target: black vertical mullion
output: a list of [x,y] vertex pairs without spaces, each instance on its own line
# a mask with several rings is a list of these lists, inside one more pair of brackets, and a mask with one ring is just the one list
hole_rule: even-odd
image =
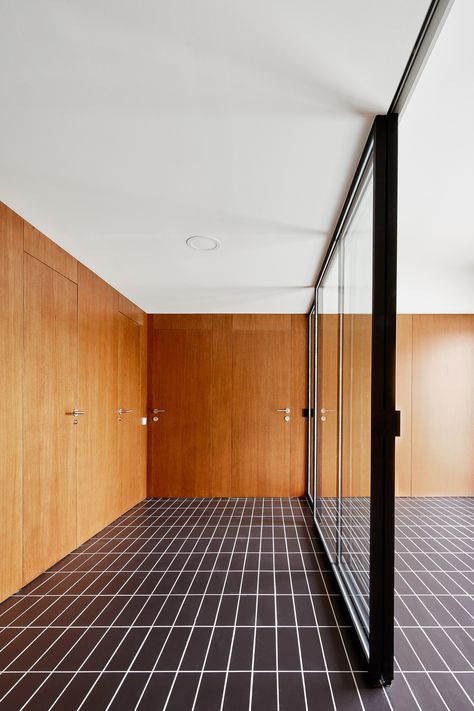
[[373,298],[372,344],[371,429],[371,509],[370,532],[370,622],[369,649],[369,679],[372,684],[391,683],[393,676],[394,581],[394,485],[396,424],[395,405],[396,284],[397,234],[397,137],[398,115],[377,116],[374,126]]

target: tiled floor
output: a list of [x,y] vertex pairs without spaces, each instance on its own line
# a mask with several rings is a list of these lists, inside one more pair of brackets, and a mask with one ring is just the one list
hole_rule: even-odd
[[395,668],[400,670],[392,689],[409,683],[417,697],[425,699],[422,709],[473,709],[474,702],[474,498],[398,498],[396,509],[396,531]]
[[382,709],[471,709],[474,692],[473,647],[473,605],[472,500],[447,500],[455,512],[438,500],[414,500],[398,501],[397,610],[397,675],[391,689],[367,688],[363,660],[320,543],[314,535],[310,510],[304,501],[284,499],[244,499],[236,500],[146,500],[1,606],[0,612],[0,709],[100,709],[239,710]]

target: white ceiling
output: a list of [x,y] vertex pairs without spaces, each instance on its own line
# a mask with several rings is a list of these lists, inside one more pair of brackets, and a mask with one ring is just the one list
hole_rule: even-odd
[[[189,0],[82,0],[76,3],[59,0],[2,0],[0,7],[0,198],[149,312],[306,312],[315,277],[374,115],[387,110],[429,4],[429,0]],[[185,247],[185,239],[192,234],[212,235],[222,241],[221,250],[201,254]]]
[[472,39],[474,24],[474,3],[470,0],[455,0],[454,4],[401,120],[399,138],[399,259],[398,310],[403,313],[474,313],[474,212],[473,207],[474,185],[474,133],[474,43]]

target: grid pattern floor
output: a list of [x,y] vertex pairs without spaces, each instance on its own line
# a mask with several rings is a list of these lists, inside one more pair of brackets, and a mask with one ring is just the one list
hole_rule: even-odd
[[314,535],[311,512],[305,501],[296,499],[166,500],[145,500],[0,606],[0,709],[140,709],[192,711],[350,709],[460,709],[473,708],[473,604],[472,500],[446,500],[454,509],[449,511],[440,500],[398,500],[396,677],[391,689],[371,689],[366,685],[365,662],[319,541]]

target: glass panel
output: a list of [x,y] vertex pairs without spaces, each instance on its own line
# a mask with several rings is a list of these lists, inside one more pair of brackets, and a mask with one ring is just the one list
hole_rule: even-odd
[[315,414],[317,418],[317,448],[316,453],[317,463],[315,515],[332,562],[337,561],[338,539],[337,532],[338,522],[338,402],[339,364],[338,360],[339,346],[339,249],[333,255],[317,293],[317,406]]
[[346,576],[348,586],[364,627],[368,631],[369,623],[370,483],[371,465],[371,370],[372,348],[372,254],[373,232],[373,193],[372,170],[368,171],[357,205],[341,241],[340,271],[341,279],[341,336],[340,351],[341,373],[340,394],[341,412],[340,435],[341,478],[340,499],[340,540],[339,565]]
[[317,377],[316,497],[314,504],[315,516],[328,553],[354,606],[359,623],[367,638],[369,630],[371,424],[372,294],[373,204],[373,182],[372,163],[369,163],[361,182],[352,210],[317,291]]
[[356,630],[369,663],[369,676],[372,684],[393,679],[393,548],[394,448],[397,425],[394,400],[396,243],[396,164],[397,116],[376,117],[372,133],[365,149],[318,281],[315,304],[316,386],[315,403],[315,457],[314,518]]
[[308,326],[309,330],[309,346],[308,355],[309,359],[308,366],[309,370],[308,395],[308,494],[313,502],[314,496],[314,469],[315,465],[314,458],[315,447],[314,430],[314,401],[315,355],[315,313],[314,306],[310,313]]

